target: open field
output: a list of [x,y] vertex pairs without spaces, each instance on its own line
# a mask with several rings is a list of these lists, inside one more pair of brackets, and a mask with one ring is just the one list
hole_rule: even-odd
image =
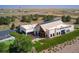
[[[25,22],[20,22],[21,18],[20,20],[21,16],[26,15],[34,14],[43,15],[52,15],[60,17],[64,15],[70,15],[72,18],[72,20],[75,20],[75,18],[79,17],[79,9],[54,9],[50,8],[52,9],[0,9],[0,16],[13,16],[17,17],[14,23],[16,27],[17,26],[18,26],[22,24],[28,24]],[[11,23],[9,26],[1,25],[0,26],[0,30],[9,29],[11,27]],[[38,21],[33,21],[30,23],[38,23],[42,22],[41,18],[39,18]],[[70,21],[70,23],[71,23],[71,22]]]
[[52,15],[59,16],[66,15],[70,15],[74,18],[79,16],[79,9],[0,9],[0,16],[19,16],[33,14],[46,15]]

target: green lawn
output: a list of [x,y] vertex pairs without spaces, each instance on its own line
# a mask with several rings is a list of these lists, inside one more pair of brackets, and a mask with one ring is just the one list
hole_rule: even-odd
[[39,52],[45,49],[55,46],[59,44],[61,44],[67,41],[73,40],[75,38],[79,36],[79,30],[76,30],[72,32],[61,36],[50,39],[51,38],[47,39],[41,40],[35,43],[34,45],[37,51],[38,52]]

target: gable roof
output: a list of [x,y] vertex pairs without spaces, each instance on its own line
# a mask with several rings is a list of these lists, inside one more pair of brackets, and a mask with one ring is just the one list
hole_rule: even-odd
[[51,30],[52,29],[64,27],[69,26],[65,24],[60,20],[55,20],[55,21],[48,23],[40,25],[42,29],[46,32],[47,30]]

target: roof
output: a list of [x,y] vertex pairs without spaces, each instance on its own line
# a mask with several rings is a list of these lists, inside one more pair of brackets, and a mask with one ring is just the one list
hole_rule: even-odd
[[5,39],[11,37],[10,32],[14,32],[16,30],[3,30],[5,31],[0,31],[0,40]]
[[52,29],[64,27],[68,26],[70,25],[64,24],[61,20],[58,20],[48,23],[40,25],[42,29],[46,32],[47,30],[51,30]]
[[34,29],[35,28],[37,24],[32,24],[28,25],[21,25],[21,27],[27,30],[32,29]]

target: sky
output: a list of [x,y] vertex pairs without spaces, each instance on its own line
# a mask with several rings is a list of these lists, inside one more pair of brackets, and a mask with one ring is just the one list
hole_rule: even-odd
[[75,8],[73,9],[78,8],[79,8],[79,5],[0,5],[0,8]]

